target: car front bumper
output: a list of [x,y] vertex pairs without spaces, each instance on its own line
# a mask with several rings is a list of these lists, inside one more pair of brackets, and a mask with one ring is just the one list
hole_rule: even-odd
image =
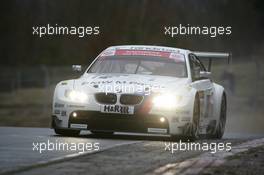
[[[169,134],[169,125],[168,121],[165,116],[147,114],[141,115],[143,114],[136,114],[132,115],[122,114],[106,113],[102,113],[98,111],[84,111],[81,110],[77,111],[73,111],[69,117],[68,128],[74,129],[72,127],[73,125],[75,130],[77,125],[82,125],[82,129],[84,129],[83,126],[87,125],[87,130],[107,131],[120,132],[131,132],[150,133],[154,133]],[[74,118],[74,113],[77,115]],[[163,120],[160,119],[163,118]]]

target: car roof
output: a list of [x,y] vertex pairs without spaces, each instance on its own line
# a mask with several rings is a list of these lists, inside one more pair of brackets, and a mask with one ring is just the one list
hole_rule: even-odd
[[149,45],[120,45],[116,46],[112,46],[107,48],[106,50],[113,50],[111,49],[118,50],[141,50],[158,51],[171,52],[175,52],[183,54],[186,54],[186,52],[191,52],[188,50],[179,48],[167,47],[163,46]]

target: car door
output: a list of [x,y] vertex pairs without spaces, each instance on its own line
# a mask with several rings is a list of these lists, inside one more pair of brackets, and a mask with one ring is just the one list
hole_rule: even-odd
[[190,53],[189,58],[192,79],[192,81],[191,86],[197,90],[199,94],[200,102],[200,133],[204,134],[206,133],[206,129],[212,119],[213,109],[213,101],[212,96],[213,98],[214,87],[212,82],[211,79],[203,77],[198,76],[196,75],[200,75],[200,71],[206,71],[205,67],[204,66],[201,62],[195,55],[191,54]]

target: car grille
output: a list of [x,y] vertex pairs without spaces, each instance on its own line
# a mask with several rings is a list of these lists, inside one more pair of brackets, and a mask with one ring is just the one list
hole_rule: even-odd
[[100,103],[107,104],[115,104],[117,102],[117,98],[116,94],[112,93],[99,93],[95,95],[96,100]]
[[141,103],[142,99],[143,101],[143,96],[138,95],[124,94],[122,95],[121,95],[120,99],[120,103],[126,105],[135,105]]

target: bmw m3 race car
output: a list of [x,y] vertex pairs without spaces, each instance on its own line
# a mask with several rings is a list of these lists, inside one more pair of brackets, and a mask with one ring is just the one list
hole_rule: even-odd
[[[78,135],[81,130],[89,130],[93,133],[97,134],[104,133],[112,134],[115,132],[125,132],[157,134],[175,136],[183,136],[192,139],[196,139],[202,136],[213,138],[221,138],[224,134],[226,119],[226,94],[224,88],[220,85],[213,82],[210,73],[211,64],[213,59],[229,58],[230,54],[226,53],[202,52],[194,52],[183,49],[168,47],[136,45],[129,45],[125,46],[117,46],[109,47],[101,53],[97,57],[79,78],[75,79],[62,81],[57,84],[54,92],[52,116],[52,126],[57,134],[66,135]],[[201,61],[205,58],[209,60],[208,71]],[[74,65],[73,69],[77,71],[81,71],[81,65]]]

